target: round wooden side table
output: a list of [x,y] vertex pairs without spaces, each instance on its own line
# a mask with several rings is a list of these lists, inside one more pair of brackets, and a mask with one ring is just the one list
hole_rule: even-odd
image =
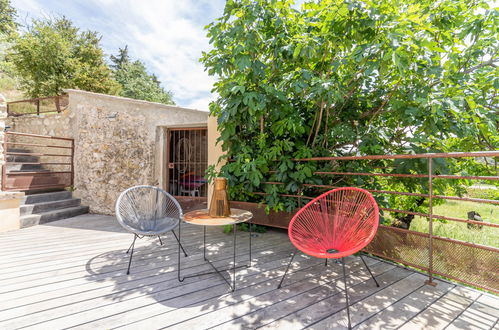
[[[189,212],[183,215],[182,220],[178,227],[179,235],[178,268],[178,280],[181,282],[187,278],[216,273],[227,283],[232,291],[234,291],[236,287],[236,268],[247,267],[251,267],[251,263],[252,259],[251,254],[251,221],[253,214],[249,211],[234,208],[230,208],[231,214],[227,217],[214,217],[210,216],[207,209],[197,210]],[[181,227],[182,222],[193,225],[203,226],[203,259],[210,264],[214,271],[194,274],[181,277],[180,249]],[[227,225],[233,225],[233,263],[232,267],[219,270],[206,256],[206,228],[209,226],[224,226]],[[236,266],[236,238],[237,224],[247,222],[249,221],[249,265]],[[232,270],[233,274],[232,283],[221,273],[224,271],[229,271]]]

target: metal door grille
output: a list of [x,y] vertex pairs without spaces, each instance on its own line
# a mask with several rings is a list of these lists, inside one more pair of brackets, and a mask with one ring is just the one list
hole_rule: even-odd
[[207,127],[193,128],[169,129],[168,132],[167,154],[168,158],[167,164],[168,180],[167,189],[172,195],[177,196],[207,197],[207,181],[205,178],[205,174],[207,167]]

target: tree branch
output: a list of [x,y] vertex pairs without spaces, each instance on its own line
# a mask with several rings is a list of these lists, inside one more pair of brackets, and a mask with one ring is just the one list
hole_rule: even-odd
[[397,83],[394,87],[384,99],[380,106],[378,108],[372,109],[368,111],[361,114],[359,118],[363,119],[370,117],[373,117],[377,115],[381,112],[393,95],[396,90],[397,90],[400,83],[401,82],[397,82]]
[[464,74],[467,74],[472,72],[480,68],[487,66],[497,67],[498,66],[494,63],[498,61],[497,58],[495,61],[492,57],[490,60],[479,64],[468,69],[463,71]]

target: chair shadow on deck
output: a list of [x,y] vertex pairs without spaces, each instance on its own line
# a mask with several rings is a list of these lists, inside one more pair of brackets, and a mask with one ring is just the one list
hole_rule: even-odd
[[[236,292],[230,292],[229,287],[217,274],[189,278],[182,282],[178,282],[178,246],[171,234],[163,238],[164,245],[159,245],[158,240],[153,238],[144,238],[135,249],[130,275],[125,275],[129,256],[125,253],[128,246],[92,257],[86,264],[87,281],[106,283],[114,287],[111,293],[103,297],[116,307],[113,314],[105,318],[112,324],[155,325],[177,325],[206,328],[224,323],[232,327],[253,328],[270,324],[281,328],[310,326],[318,328],[328,327],[347,328],[347,322],[341,265],[331,260],[326,267],[324,261],[298,254],[281,289],[276,289],[294,249],[283,231],[271,230],[253,238],[253,266],[249,268],[239,268],[236,274]],[[378,289],[359,258],[352,256],[347,259],[349,294],[352,312],[352,323],[354,327],[365,320],[365,313],[376,314],[380,307],[391,303],[407,294],[407,286],[414,282],[423,283],[418,276],[423,275],[371,258],[366,258],[380,285]],[[203,259],[201,231],[194,229],[182,242],[189,256],[181,255],[182,275],[189,275],[212,270]],[[212,230],[213,237],[207,249],[207,256],[219,267],[230,267],[232,259],[232,239],[218,228]],[[243,265],[248,262],[247,233],[238,233],[236,265]],[[413,310],[418,302],[407,299],[398,312],[404,315],[404,309]],[[385,313],[384,320],[376,320],[387,326],[400,323],[398,319],[391,319],[390,313]],[[363,298],[368,303],[355,303]],[[228,280],[230,275],[225,271]],[[427,320],[430,326],[433,321]]]

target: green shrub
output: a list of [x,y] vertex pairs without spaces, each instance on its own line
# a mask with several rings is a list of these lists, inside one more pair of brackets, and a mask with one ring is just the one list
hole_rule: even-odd
[[471,198],[475,198],[493,200],[499,200],[499,189],[495,189],[493,188],[489,189],[477,188],[479,187],[471,188],[471,187],[467,189],[467,196]]

